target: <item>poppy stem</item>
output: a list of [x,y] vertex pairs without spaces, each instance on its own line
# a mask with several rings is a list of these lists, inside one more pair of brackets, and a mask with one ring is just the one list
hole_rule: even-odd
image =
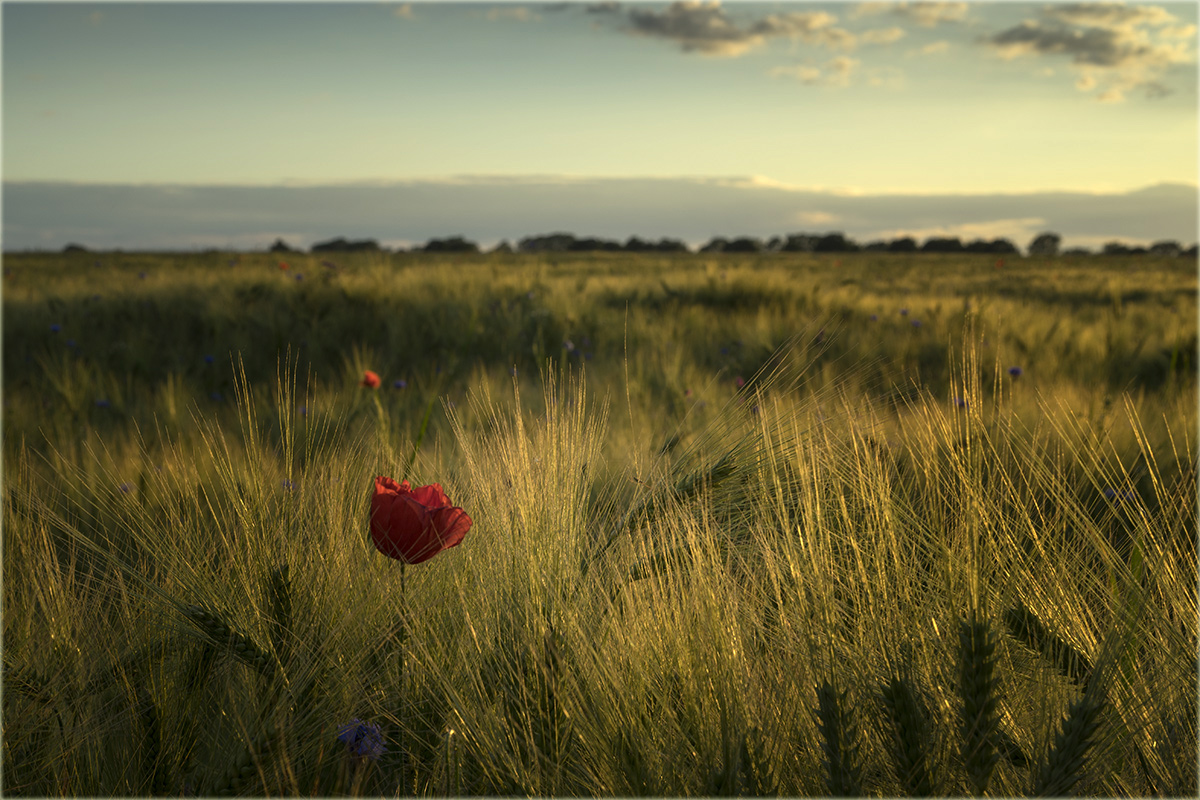
[[426,434],[437,398],[437,394],[435,392],[429,402],[424,415],[410,456],[401,472],[400,479],[402,481],[406,479],[409,471],[415,462],[416,458]]
[[397,795],[403,795],[407,782],[407,773],[408,761],[404,735],[405,715],[406,643],[408,633],[407,610],[406,572],[407,562],[400,560],[400,608],[396,625],[398,655],[397,678],[397,696],[396,715],[398,727],[395,739],[398,758],[398,776]]

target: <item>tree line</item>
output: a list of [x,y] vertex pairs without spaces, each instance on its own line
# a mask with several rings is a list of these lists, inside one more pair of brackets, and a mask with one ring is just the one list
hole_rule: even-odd
[[[913,237],[905,236],[890,240],[874,240],[862,245],[838,231],[821,234],[799,233],[765,239],[754,237],[714,237],[698,249],[698,253],[772,253],[776,252],[825,253],[879,252],[898,253],[962,253],[1020,255],[1021,251],[1007,238],[977,239],[964,243],[959,237],[931,237],[919,244]],[[577,237],[571,233],[558,232],[521,238],[515,246],[505,239],[487,253],[631,252],[691,253],[687,244],[677,239],[645,240],[634,235],[624,242],[596,237]],[[1117,241],[1108,242],[1098,251],[1077,247],[1061,250],[1061,236],[1053,232],[1044,232],[1036,236],[1026,247],[1026,255],[1038,257],[1093,255],[1146,255],[1197,258],[1196,243],[1185,249],[1176,240],[1160,240],[1147,247],[1130,245]],[[309,250],[312,254],[360,252],[465,253],[484,253],[477,243],[460,236],[430,239],[424,245],[388,250],[373,239],[350,240],[340,237],[313,244]],[[274,253],[298,253],[303,251],[278,238],[267,250]],[[77,244],[68,244],[63,252],[90,252],[87,248]]]

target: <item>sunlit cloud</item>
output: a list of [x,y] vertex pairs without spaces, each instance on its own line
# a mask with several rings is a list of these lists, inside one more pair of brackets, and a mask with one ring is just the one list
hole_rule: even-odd
[[1101,89],[1096,98],[1102,102],[1121,102],[1131,90],[1140,90],[1148,97],[1161,97],[1171,91],[1162,80],[1167,70],[1174,65],[1194,63],[1193,39],[1177,35],[1196,26],[1179,24],[1176,17],[1159,6],[1127,6],[1115,3],[1083,3],[1043,8],[1040,19],[1025,20],[1017,25],[981,39],[1003,59],[1065,57],[1079,75],[1075,83],[1077,90],[1089,92]]
[[487,18],[491,21],[508,20],[523,22],[540,20],[542,18],[526,7],[522,6],[500,6],[490,9],[487,14]]
[[851,11],[850,18],[856,18],[886,14],[907,18],[924,27],[935,27],[942,22],[962,22],[968,14],[968,2],[868,2],[859,4]]
[[923,46],[914,52],[921,55],[933,55],[947,52],[950,48],[950,43],[945,40],[940,40]]
[[411,3],[405,3],[395,7],[392,12],[395,17],[409,19],[413,17],[413,8]]
[[1022,247],[1036,235],[1045,230],[1047,219],[1038,217],[990,220],[958,224],[912,228],[896,228],[877,231],[869,238],[889,240],[909,236],[920,242],[932,238],[957,238],[965,243],[974,240],[993,240],[999,238],[1007,238],[1015,244]]
[[907,32],[897,26],[885,29],[875,29],[866,31],[860,34],[860,38],[864,43],[873,44],[887,44],[895,42],[905,37]]
[[802,225],[813,226],[821,226],[834,224],[840,219],[838,215],[822,211],[803,211],[795,214],[795,218],[796,222]]
[[838,17],[823,11],[793,12],[769,15],[741,26],[725,12],[718,1],[700,2],[683,0],[673,3],[662,11],[638,8],[629,10],[627,31],[636,35],[673,41],[686,52],[695,52],[712,56],[735,57],[762,46],[770,39],[785,38],[817,45],[833,50],[851,50],[858,44],[858,36],[834,25]]

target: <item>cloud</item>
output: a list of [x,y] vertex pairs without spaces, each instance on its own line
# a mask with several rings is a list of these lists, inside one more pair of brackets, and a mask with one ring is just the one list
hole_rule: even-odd
[[895,42],[907,35],[904,30],[898,27],[892,27],[885,29],[875,29],[866,31],[860,34],[860,39],[864,42],[870,44],[886,44]]
[[851,12],[851,18],[889,14],[906,18],[924,27],[935,27],[942,22],[961,22],[966,18],[968,11],[968,2],[900,2],[896,3],[868,2],[858,4]]
[[1141,25],[1154,25],[1159,26],[1175,21],[1175,17],[1161,7],[1144,5],[1127,6],[1121,3],[1077,3],[1046,7],[1043,11],[1044,16],[1068,24],[1078,26],[1104,28],[1112,30],[1131,30]]
[[586,13],[593,14],[606,14],[618,12],[621,4],[612,0],[605,0],[607,1],[587,5],[585,8]]
[[184,249],[209,246],[267,247],[278,236],[299,247],[336,236],[415,242],[458,234],[481,243],[557,230],[610,238],[670,236],[698,245],[716,235],[770,236],[833,227],[860,241],[905,235],[956,235],[962,238],[1008,238],[1023,246],[1038,230],[1056,230],[1067,243],[1090,238],[1139,242],[1166,239],[1197,241],[1197,186],[1172,183],[1123,193],[1045,192],[1014,194],[856,194],[782,185],[768,179],[577,178],[545,176],[292,186],[153,186],[18,182],[3,183],[3,240],[6,251],[35,248],[60,249],[72,240],[99,249]]
[[832,49],[851,50],[857,45],[858,38],[848,31],[834,26],[837,17],[824,11],[794,12],[769,15],[741,27],[727,14],[718,1],[678,0],[662,11],[640,8],[631,9],[628,13],[628,32],[638,35],[675,41],[685,52],[696,52],[713,56],[736,57],[762,45],[771,38],[790,38]]
[[413,17],[413,8],[411,3],[405,3],[395,7],[392,12],[394,16],[399,18],[410,19]]
[[947,40],[940,40],[923,46],[919,50],[915,51],[921,55],[932,55],[947,52],[951,46]]
[[487,19],[491,21],[508,20],[523,22],[540,20],[542,18],[534,13],[528,8],[523,6],[499,6],[490,9],[487,14]]
[[1177,34],[1195,26],[1180,26],[1173,15],[1158,6],[1128,6],[1112,3],[1080,3],[1042,8],[1041,19],[1024,20],[1020,24],[980,39],[1003,59],[1065,57],[1079,75],[1075,85],[1081,91],[1100,90],[1096,98],[1103,102],[1121,102],[1129,90],[1144,89],[1147,97],[1160,97],[1171,91],[1162,81],[1165,72],[1174,65],[1195,63],[1191,37],[1182,38]]
[[1046,230],[1047,222],[1043,217],[1024,217],[1019,218],[986,220],[946,225],[938,225],[919,228],[899,228],[878,230],[871,235],[871,239],[893,239],[909,236],[920,242],[930,238],[958,238],[964,242],[980,239],[989,240],[1005,237],[1018,246],[1023,246],[1039,233]]
[[904,82],[904,73],[896,67],[884,67],[860,69],[862,62],[858,59],[846,56],[838,56],[818,66],[811,64],[803,64],[776,67],[768,71],[769,76],[777,78],[789,78],[805,85],[844,88],[854,84],[857,78],[861,77],[861,82],[873,87],[900,88]]
[[837,222],[839,218],[836,214],[820,211],[804,211],[795,213],[795,221],[799,224],[807,226],[823,226],[832,224]]
[[772,77],[785,77],[792,78],[806,85],[817,85],[843,88],[850,85],[852,76],[861,62],[857,59],[846,56],[839,56],[828,61],[820,68],[810,65],[798,65],[774,68],[767,73]]

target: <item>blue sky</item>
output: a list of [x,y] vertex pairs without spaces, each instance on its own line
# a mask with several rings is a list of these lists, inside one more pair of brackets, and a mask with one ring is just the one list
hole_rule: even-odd
[[[578,234],[604,233],[639,199],[621,200],[617,188],[644,193],[653,180],[663,213],[642,235],[685,236],[671,207],[685,205],[697,185],[725,187],[724,199],[706,211],[770,204],[778,232],[858,228],[859,236],[916,224],[901,214],[905,197],[1018,197],[1050,192],[1119,197],[1162,183],[1195,187],[1197,174],[1196,7],[1195,3],[693,3],[664,4],[278,3],[4,3],[3,8],[3,155],[5,248],[52,246],[62,237],[94,230],[97,247],[121,208],[82,208],[71,218],[19,202],[34,189],[63,197],[84,185],[259,187],[261,203],[295,208],[297,186],[387,186],[394,196],[414,197],[414,186],[458,194],[464,213],[418,230],[401,224],[373,233],[381,241],[416,241],[447,233],[515,238],[540,231],[553,215],[504,213],[515,229],[498,234],[487,218],[499,182],[513,188],[505,205],[534,209],[554,193],[533,188],[570,184],[605,188],[573,193],[571,218],[595,223]],[[1054,222],[1053,209],[1014,215],[999,204],[967,220],[930,221],[924,228],[951,234],[964,225],[1018,238]],[[282,232],[306,240],[339,234],[337,208],[327,210],[328,231],[266,213],[260,230],[230,223],[227,242],[241,246]],[[1113,230],[1109,238],[1195,238],[1194,197],[1188,230]],[[149,245],[153,230],[138,231],[131,205],[119,220],[125,246]],[[211,243],[213,214],[179,207],[199,223],[191,244]],[[849,210],[845,198],[895,198],[872,206],[873,221]],[[170,242],[189,247],[184,218]],[[1099,235],[1081,231],[1063,234],[1089,245]]]

